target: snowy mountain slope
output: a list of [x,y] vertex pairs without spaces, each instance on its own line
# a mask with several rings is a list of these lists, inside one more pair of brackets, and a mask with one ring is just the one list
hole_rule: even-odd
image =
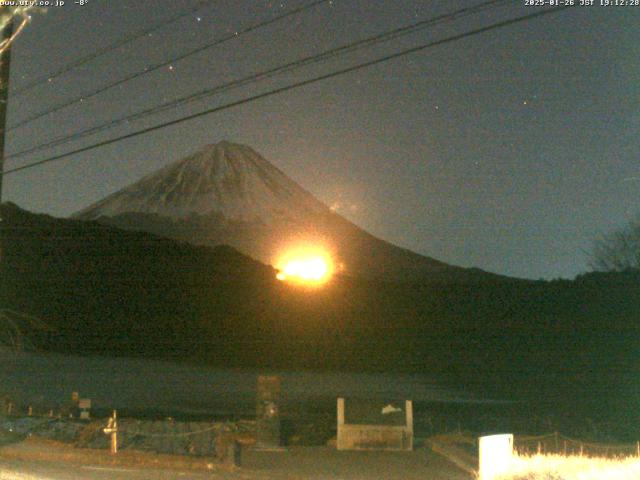
[[437,279],[441,277],[460,279],[489,275],[476,269],[464,269],[452,266],[393,245],[377,238],[335,213],[248,146],[223,141],[206,147],[190,156],[177,161],[88,207],[74,215],[75,219],[94,220],[122,228],[145,231],[199,245],[227,244],[267,264],[274,264],[278,255],[289,246],[301,244],[320,245],[331,253],[342,274],[394,280]]

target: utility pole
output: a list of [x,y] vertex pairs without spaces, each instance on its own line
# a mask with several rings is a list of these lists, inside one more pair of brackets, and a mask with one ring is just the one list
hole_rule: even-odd
[[[6,120],[8,103],[9,80],[10,74],[10,68],[11,46],[9,45],[0,55],[0,208],[2,203],[2,190],[4,166],[5,148]],[[1,41],[10,39],[13,35],[14,25],[13,18],[3,28],[1,34]],[[3,255],[3,223],[1,208],[0,210],[0,262],[2,261]]]
[[[8,102],[9,83],[10,73],[10,69],[11,45],[0,55],[0,205],[2,202],[2,190],[4,166],[6,127],[6,121]],[[12,18],[5,26],[2,31],[2,36],[1,40],[7,40],[12,37],[14,28],[14,22]],[[0,221],[2,220],[0,214]]]

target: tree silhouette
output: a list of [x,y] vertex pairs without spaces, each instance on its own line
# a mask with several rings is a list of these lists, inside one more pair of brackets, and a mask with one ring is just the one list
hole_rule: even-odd
[[8,309],[0,309],[0,347],[8,348],[16,352],[32,348],[33,346],[29,339],[29,334],[37,330],[42,331],[46,331],[50,330],[47,324],[38,318]]
[[600,239],[596,240],[591,255],[589,265],[592,269],[600,271],[627,271],[640,269],[640,216],[637,217],[624,227],[611,233],[602,236]]

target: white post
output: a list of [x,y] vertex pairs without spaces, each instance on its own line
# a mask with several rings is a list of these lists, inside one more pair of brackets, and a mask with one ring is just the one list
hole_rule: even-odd
[[408,435],[408,444],[407,446],[409,450],[413,450],[413,415],[412,400],[406,400],[405,403],[406,423],[406,427]]
[[337,429],[336,446],[337,450],[341,450],[343,447],[343,429],[345,421],[345,402],[344,398],[337,398]]
[[479,442],[479,480],[494,480],[502,475],[507,474],[510,468],[513,455],[513,434],[503,434],[501,435],[496,435],[480,437]]

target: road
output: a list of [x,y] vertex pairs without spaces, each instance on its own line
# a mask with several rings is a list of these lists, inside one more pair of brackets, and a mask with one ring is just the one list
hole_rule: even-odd
[[190,471],[143,470],[132,468],[110,467],[88,465],[84,466],[71,465],[60,462],[30,462],[22,460],[0,460],[0,480],[77,480],[81,479],[94,480],[162,480],[185,479],[221,479],[243,478],[238,476],[221,476]]
[[379,479],[390,480],[471,480],[471,476],[459,470],[443,458],[427,449],[422,449],[412,452],[338,452],[331,448],[313,447],[289,449],[281,452],[269,452],[247,451],[243,457],[243,467],[230,471],[214,466],[212,470],[140,468],[136,467],[70,463],[63,461],[35,461],[16,458],[5,459],[0,456],[0,480],[162,480],[186,479],[233,480],[371,480]]

